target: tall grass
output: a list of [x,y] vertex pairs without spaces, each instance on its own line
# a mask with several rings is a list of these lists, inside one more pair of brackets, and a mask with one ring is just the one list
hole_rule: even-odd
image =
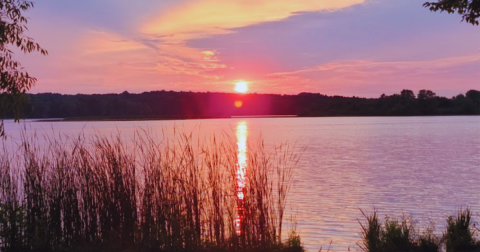
[[[145,131],[138,131],[134,140],[125,142],[121,137],[108,137],[97,135],[89,139],[81,135],[77,138],[59,137],[42,139],[47,144],[39,144],[39,136],[24,134],[17,150],[13,152],[4,147],[0,155],[0,251],[188,251],[213,251],[217,250],[244,251],[280,251],[287,248],[289,243],[282,244],[282,228],[285,205],[293,169],[299,158],[286,145],[269,151],[261,141],[250,148],[248,152],[247,176],[241,232],[236,234],[237,204],[237,147],[234,141],[219,141],[216,137],[200,142],[190,134],[178,133],[170,141],[158,142]],[[292,246],[299,247],[299,237],[292,240]]]

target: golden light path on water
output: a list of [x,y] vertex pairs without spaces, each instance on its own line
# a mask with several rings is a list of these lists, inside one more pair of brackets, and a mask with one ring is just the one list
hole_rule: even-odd
[[242,221],[244,217],[244,207],[245,189],[246,183],[247,153],[247,146],[248,130],[248,126],[246,121],[240,121],[237,125],[236,130],[237,146],[238,150],[237,155],[237,210],[236,227],[236,231],[237,235],[240,235],[242,231]]

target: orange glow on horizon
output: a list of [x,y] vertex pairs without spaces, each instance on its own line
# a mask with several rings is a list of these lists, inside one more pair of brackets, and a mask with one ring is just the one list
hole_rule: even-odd
[[236,81],[235,87],[235,91],[239,93],[246,93],[248,90],[248,86],[247,82],[243,81],[238,81],[237,83]]

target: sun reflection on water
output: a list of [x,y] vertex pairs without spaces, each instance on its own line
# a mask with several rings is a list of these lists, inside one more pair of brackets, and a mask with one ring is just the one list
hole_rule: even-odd
[[236,231],[237,235],[240,235],[242,231],[242,224],[244,216],[244,205],[245,193],[246,179],[247,157],[247,149],[248,127],[246,121],[240,121],[237,125],[236,131],[237,145],[238,149],[237,156],[237,202],[237,210],[236,227]]

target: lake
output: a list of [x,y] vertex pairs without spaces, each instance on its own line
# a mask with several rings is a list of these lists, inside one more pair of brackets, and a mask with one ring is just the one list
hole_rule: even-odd
[[171,134],[174,127],[203,136],[215,135],[236,137],[240,147],[261,137],[271,147],[288,141],[302,156],[295,171],[287,207],[289,215],[295,215],[297,232],[309,251],[317,251],[322,246],[326,248],[332,242],[333,251],[346,251],[350,245],[354,252],[358,247],[354,244],[360,239],[360,226],[358,220],[363,221],[361,210],[371,212],[375,207],[382,218],[386,215],[400,217],[402,213],[414,216],[420,226],[433,222],[438,233],[442,233],[446,217],[453,214],[461,207],[472,207],[476,220],[480,220],[477,214],[480,210],[480,117],[453,116],[449,117],[346,117],[324,118],[245,118],[167,121],[81,122],[25,122],[18,124],[6,120],[6,130],[9,135],[7,145],[19,140],[21,129],[25,127],[31,132],[35,130],[39,134],[61,133],[74,136],[82,132],[86,135],[98,133],[116,135],[119,131],[125,139],[134,137],[134,132],[140,128],[156,133],[160,137]]

